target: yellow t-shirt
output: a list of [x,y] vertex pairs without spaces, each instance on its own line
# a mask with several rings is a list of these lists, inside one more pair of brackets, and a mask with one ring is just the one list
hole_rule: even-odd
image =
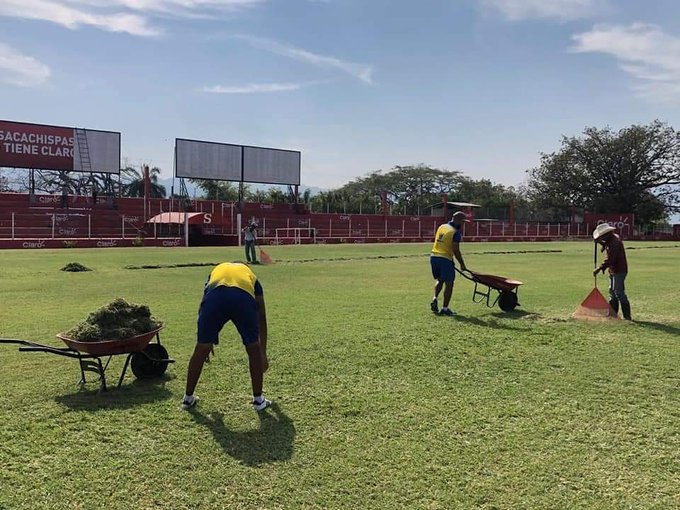
[[431,256],[442,257],[453,261],[453,246],[454,242],[460,242],[461,235],[455,227],[449,223],[446,223],[439,226],[435,234],[434,242],[432,247]]
[[254,297],[262,294],[262,289],[258,281],[256,276],[249,267],[244,264],[238,263],[222,263],[215,267],[212,271],[206,284],[205,293],[218,286],[235,287],[245,291]]

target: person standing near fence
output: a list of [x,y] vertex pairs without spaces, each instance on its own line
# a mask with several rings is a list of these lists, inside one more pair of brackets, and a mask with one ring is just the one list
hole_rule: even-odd
[[602,251],[606,251],[607,257],[605,261],[598,267],[594,269],[593,274],[595,277],[600,270],[603,274],[608,268],[610,279],[609,293],[610,299],[609,303],[618,316],[619,306],[620,305],[624,319],[632,321],[630,304],[627,296],[625,292],[625,279],[628,272],[628,268],[625,250],[623,243],[619,236],[615,232],[616,228],[606,223],[602,223],[594,230],[593,235],[594,241],[602,246]]
[[[436,231],[430,259],[432,275],[436,281],[434,289],[434,296],[431,301],[430,305],[432,312],[447,316],[452,316],[456,313],[450,309],[449,305],[452,295],[455,276],[455,266],[453,260],[454,256],[459,263],[461,271],[467,271],[459,246],[462,239],[462,224],[468,222],[466,213],[458,211],[453,214],[450,222],[440,225]],[[438,296],[444,287],[443,309],[438,310]]]
[[242,229],[244,233],[245,247],[245,253],[248,264],[249,263],[257,264],[257,259],[255,246],[257,238],[257,223],[251,222],[250,224]]

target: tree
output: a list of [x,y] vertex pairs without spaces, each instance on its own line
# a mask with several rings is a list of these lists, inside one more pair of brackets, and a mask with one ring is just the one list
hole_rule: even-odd
[[203,191],[203,198],[210,200],[215,200],[235,202],[238,201],[238,187],[230,182],[223,181],[209,180],[190,179],[190,181]]
[[630,212],[635,214],[637,222],[642,224],[659,220],[672,213],[680,211],[680,134],[666,124],[657,120],[647,125],[633,125],[615,132],[609,127],[602,129],[586,128],[581,137],[563,137],[561,150],[550,154],[542,154],[540,166],[529,171],[527,190],[529,199],[539,208],[567,209],[574,206],[582,207],[593,212],[606,213]]
[[436,169],[421,164],[414,166],[395,166],[390,172],[377,171],[360,178],[351,181],[335,191],[339,194],[330,203],[335,207],[339,207],[341,211],[357,213],[366,204],[370,210],[380,203],[382,194],[386,192],[388,205],[393,207],[401,213],[418,214],[425,211],[427,207],[436,202],[440,202],[443,194],[452,195],[460,185],[461,179],[459,172]]
[[[121,195],[129,197],[144,197],[144,178],[143,171],[139,171],[129,166],[121,169],[122,184],[121,189]],[[158,167],[154,167],[149,170],[150,185],[150,189],[149,193],[151,198],[162,198],[166,196],[166,187],[158,183],[158,178],[161,171]]]

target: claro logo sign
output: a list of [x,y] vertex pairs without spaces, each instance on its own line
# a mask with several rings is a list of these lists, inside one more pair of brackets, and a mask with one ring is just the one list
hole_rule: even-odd
[[37,249],[44,248],[45,246],[45,242],[43,241],[27,241],[22,244],[23,249],[24,248],[33,249]]
[[601,224],[606,223],[620,230],[622,230],[625,228],[630,228],[629,218],[625,217],[621,217],[618,221],[606,220],[599,220],[597,224]]
[[162,242],[162,246],[167,247],[177,247],[181,245],[181,240],[179,239],[175,239],[173,240],[165,240]]
[[605,223],[615,227],[619,232],[626,233],[632,232],[634,224],[634,214],[619,213],[621,214],[586,214],[584,218],[584,222],[594,229],[597,225]]

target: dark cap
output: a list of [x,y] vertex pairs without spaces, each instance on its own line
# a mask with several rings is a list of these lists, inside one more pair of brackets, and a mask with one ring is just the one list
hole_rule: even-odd
[[455,220],[461,222],[469,223],[471,221],[467,219],[467,214],[466,214],[462,211],[456,211],[452,216],[452,221]]

